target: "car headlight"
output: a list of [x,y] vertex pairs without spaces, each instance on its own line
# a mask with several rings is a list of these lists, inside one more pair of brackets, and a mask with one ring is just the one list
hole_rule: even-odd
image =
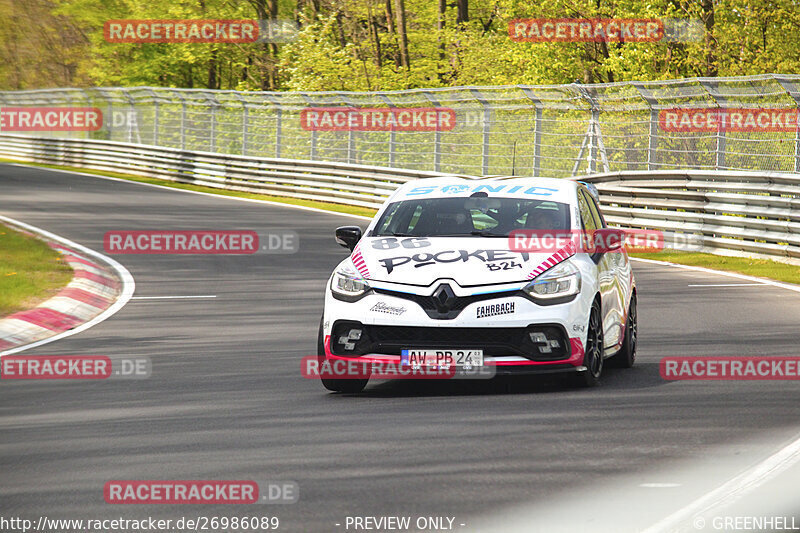
[[558,299],[577,295],[581,289],[581,276],[577,267],[571,261],[566,260],[545,271],[538,276],[531,282],[522,289],[534,299],[543,300]]
[[334,272],[331,282],[331,290],[334,297],[340,300],[349,301],[356,301],[365,295],[371,288],[365,279],[354,269],[347,265],[344,265]]

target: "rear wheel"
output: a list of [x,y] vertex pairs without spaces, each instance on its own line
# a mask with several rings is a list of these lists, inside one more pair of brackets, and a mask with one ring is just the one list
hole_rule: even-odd
[[587,370],[579,372],[575,380],[576,384],[583,387],[591,387],[598,383],[603,367],[603,350],[604,342],[600,306],[599,302],[595,300],[591,308],[587,331],[587,336],[583,364]]
[[637,309],[637,300],[635,292],[631,298],[629,307],[623,344],[619,352],[610,360],[616,367],[629,368],[633,366],[635,362],[638,332]]
[[[324,387],[330,391],[348,393],[357,393],[362,391],[368,383],[368,379],[330,379],[320,377],[321,381]],[[321,319],[318,335],[318,360],[321,366],[326,359],[324,344],[324,336],[322,320]]]

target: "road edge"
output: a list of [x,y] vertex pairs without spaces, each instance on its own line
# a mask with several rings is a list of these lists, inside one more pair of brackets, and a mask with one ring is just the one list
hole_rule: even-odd
[[[74,250],[105,264],[111,269],[119,280],[121,287],[113,302],[107,307],[90,319],[79,323],[64,331],[56,332],[52,335],[28,342],[24,342],[0,352],[0,357],[6,356],[50,343],[68,337],[86,330],[108,319],[128,303],[135,290],[135,282],[133,277],[127,269],[115,260],[85,246],[40,228],[0,214],[0,221],[19,229],[35,234],[49,243],[63,246],[69,250]],[[38,309],[56,298],[63,298],[60,293],[34,309]],[[71,285],[78,277],[74,276]],[[9,318],[4,316],[3,320]]]

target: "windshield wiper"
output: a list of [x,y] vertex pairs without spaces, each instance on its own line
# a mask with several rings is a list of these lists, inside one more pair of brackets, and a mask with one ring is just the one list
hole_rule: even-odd
[[478,230],[470,232],[470,235],[476,236],[487,237],[508,237],[508,235],[507,234],[488,232],[490,231],[479,231]]

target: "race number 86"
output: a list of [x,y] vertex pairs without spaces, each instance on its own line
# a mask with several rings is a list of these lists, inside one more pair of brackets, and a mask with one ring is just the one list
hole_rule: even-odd
[[430,246],[430,243],[427,238],[417,237],[406,238],[399,241],[397,238],[392,237],[388,238],[378,239],[373,242],[373,249],[386,250],[397,248],[401,246],[407,249],[415,249]]

